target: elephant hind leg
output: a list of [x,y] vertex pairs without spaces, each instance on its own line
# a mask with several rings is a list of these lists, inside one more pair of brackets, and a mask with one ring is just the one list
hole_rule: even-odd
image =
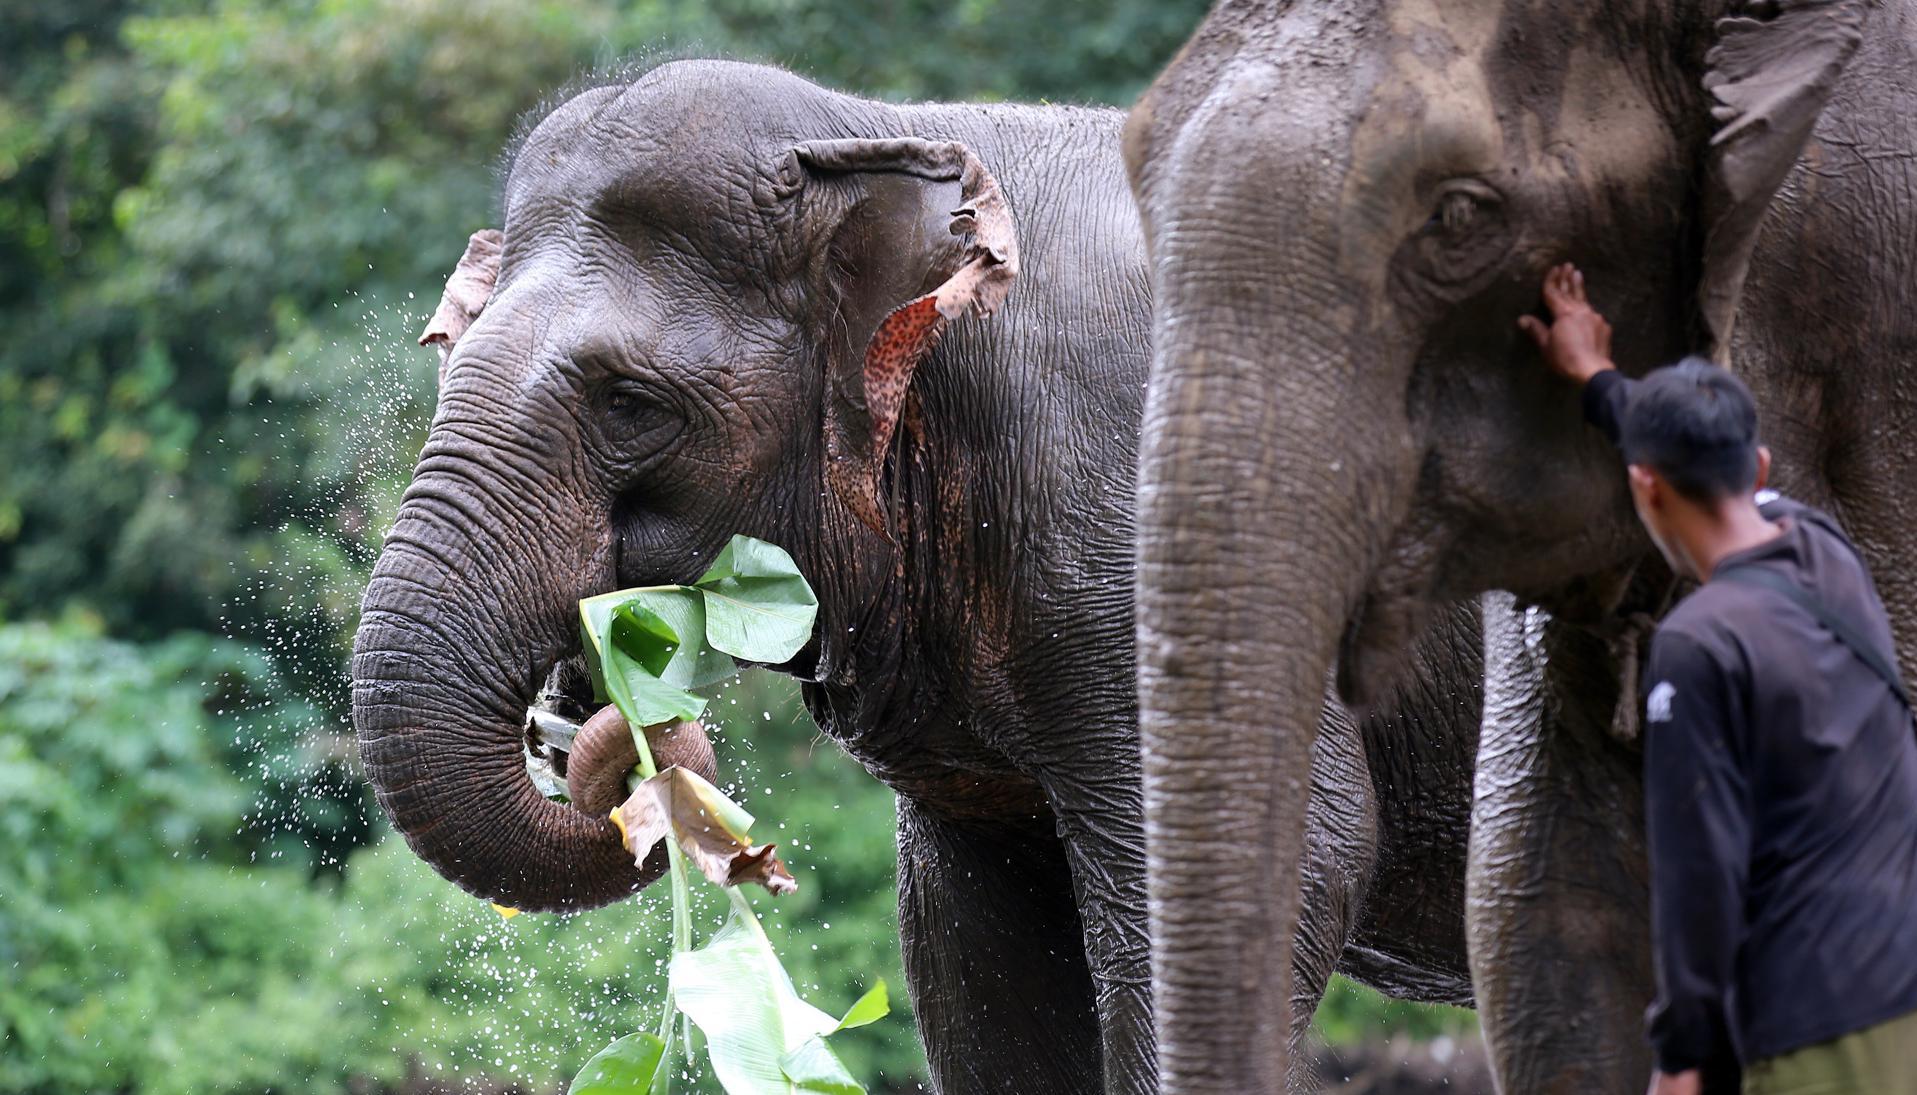
[[954,821],[933,816],[907,798],[899,798],[899,910],[904,962],[917,1021],[937,1093],[967,1095],[1013,1091],[1043,1095],[1092,1095],[1102,1089],[1102,1057],[1096,1002],[1066,856],[1050,817],[1013,821]]
[[1467,926],[1481,1025],[1501,1091],[1510,1095],[1638,1095],[1652,1069],[1641,1018],[1653,992],[1649,964],[1648,889],[1638,755],[1608,734],[1617,669],[1597,638],[1515,609],[1506,594],[1486,597],[1487,694],[1477,765],[1467,893]]

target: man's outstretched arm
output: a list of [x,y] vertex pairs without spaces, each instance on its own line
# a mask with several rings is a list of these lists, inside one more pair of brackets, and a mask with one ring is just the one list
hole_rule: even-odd
[[1571,263],[1559,264],[1546,274],[1542,294],[1552,318],[1548,323],[1530,314],[1519,318],[1519,326],[1534,339],[1552,371],[1582,386],[1585,420],[1600,429],[1613,444],[1617,444],[1630,381],[1617,372],[1610,356],[1612,329],[1606,320],[1589,305],[1582,274]]

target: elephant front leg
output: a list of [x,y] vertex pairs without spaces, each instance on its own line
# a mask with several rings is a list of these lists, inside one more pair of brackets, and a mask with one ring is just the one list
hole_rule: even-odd
[[[1111,1095],[1148,1095],[1158,1089],[1150,993],[1150,961],[1141,783],[1135,768],[1122,762],[1124,748],[1078,749],[1076,757],[1096,757],[1097,765],[1062,763],[1068,758],[1050,757],[1042,778],[1072,870],[1088,962],[1097,997],[1103,1049],[1105,1091]],[[1288,1085],[1291,1091],[1315,1090],[1311,1060],[1302,1049],[1317,1006],[1352,934],[1378,855],[1378,817],[1366,763],[1355,725],[1340,711],[1332,716],[1314,748],[1301,877],[1301,912],[1292,950],[1293,984],[1289,1038],[1292,1065]],[[1248,854],[1256,854],[1256,841],[1247,841]]]
[[982,1095],[1011,1092],[1045,1095],[1090,1095],[1102,1089],[1100,1034],[1093,983],[1085,959],[1069,866],[1050,817],[1002,821],[959,821],[933,816],[907,798],[899,798],[899,908],[904,964],[935,1091],[943,1095]]
[[1150,1095],[1157,1091],[1156,1060],[1151,1006],[1150,957],[1140,785],[1135,764],[1125,763],[1125,744],[1107,749],[1084,751],[1100,761],[1096,766],[1052,764],[1042,779],[1067,860],[1082,931],[1082,944],[1092,979],[1100,1027],[1104,1091],[1109,1095]]
[[1516,1095],[1611,1093],[1634,1095],[1644,1090],[1652,1065],[1641,1017],[1653,994],[1649,952],[1648,880],[1638,754],[1614,740],[1608,730],[1618,690],[1616,666],[1601,640],[1553,621],[1540,610],[1518,611],[1507,594],[1491,594],[1484,603],[1486,689],[1472,812],[1467,889],[1467,927],[1471,969],[1482,1026],[1501,1092]]

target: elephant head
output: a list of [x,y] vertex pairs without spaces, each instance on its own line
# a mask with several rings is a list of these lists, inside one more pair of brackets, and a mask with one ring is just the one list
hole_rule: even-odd
[[1769,0],[1732,11],[1723,3],[1556,4],[1511,0],[1336,0],[1314,3],[1223,2],[1131,113],[1124,150],[1151,247],[1155,361],[1141,447],[1137,616],[1158,1019],[1167,1090],[1279,1090],[1307,764],[1327,675],[1354,706],[1383,694],[1434,606],[1496,587],[1584,619],[1611,611],[1647,545],[1634,523],[1614,452],[1580,422],[1577,391],[1547,373],[1515,320],[1538,308],[1540,275],[1554,263],[1575,258],[1616,326],[1621,366],[1635,373],[1698,348],[1726,355],[1748,264],[1767,210],[1862,36],[1872,4],[1839,0]]
[[718,62],[680,62],[572,98],[543,118],[513,153],[503,191],[503,231],[476,235],[423,339],[443,349],[441,395],[427,441],[366,593],[353,662],[353,715],[366,770],[382,804],[415,852],[475,895],[526,909],[578,909],[618,899],[657,874],[636,868],[601,809],[622,784],[631,749],[605,748],[597,723],[574,754],[573,788],[595,787],[592,813],[541,797],[525,773],[521,751],[527,706],[554,666],[578,654],[577,601],[615,587],[693,581],[736,532],[786,546],[818,588],[822,635],[788,669],[822,679],[841,671],[847,629],[894,568],[887,460],[912,374],[948,320],[997,307],[1018,267],[1010,214],[991,174],[966,146],[905,135],[890,108],[835,95],[778,70]]

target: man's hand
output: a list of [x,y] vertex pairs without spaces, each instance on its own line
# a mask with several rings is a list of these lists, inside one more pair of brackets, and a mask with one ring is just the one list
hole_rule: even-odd
[[1700,1070],[1689,1070],[1678,1074],[1659,1072],[1654,1074],[1647,1095],[1702,1095],[1702,1074]]
[[1612,329],[1607,321],[1589,305],[1585,292],[1583,275],[1571,263],[1563,263],[1549,271],[1544,280],[1543,297],[1554,320],[1548,324],[1530,315],[1519,317],[1519,326],[1534,339],[1553,371],[1582,385],[1597,373],[1615,368],[1610,358]]

